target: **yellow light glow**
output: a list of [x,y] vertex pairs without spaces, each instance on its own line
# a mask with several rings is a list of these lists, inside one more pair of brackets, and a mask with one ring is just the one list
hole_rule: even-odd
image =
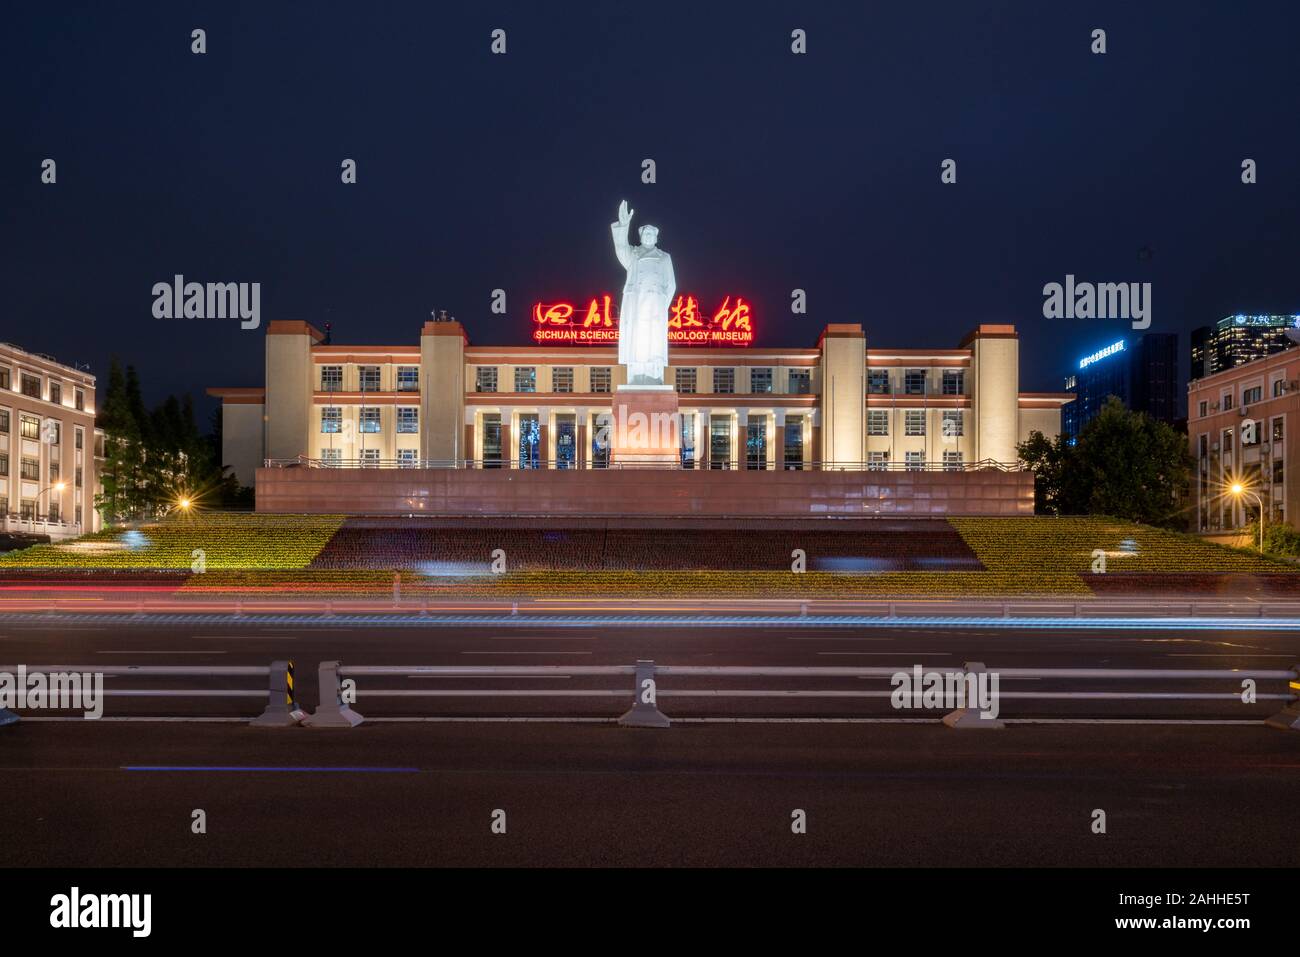
[[1240,495],[1244,490],[1244,486],[1239,483],[1235,483],[1230,487],[1230,491],[1235,495]]

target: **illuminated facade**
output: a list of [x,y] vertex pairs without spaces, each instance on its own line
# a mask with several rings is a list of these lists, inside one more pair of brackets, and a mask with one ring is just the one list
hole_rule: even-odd
[[88,372],[61,363],[50,357],[0,342],[0,531],[25,535],[48,535],[53,541],[99,530],[99,517],[94,506],[99,471],[97,458],[102,458],[102,433],[95,432],[95,377]]
[[[1296,448],[1300,425],[1300,351],[1287,350],[1190,382],[1188,389],[1188,431],[1194,465],[1193,482],[1197,529],[1205,532],[1228,531],[1258,522],[1257,496],[1269,522],[1296,524],[1296,512],[1290,507],[1300,493],[1300,449]],[[1230,488],[1239,483],[1246,491],[1235,496]]]
[[[267,327],[265,387],[208,389],[223,402],[223,458],[243,484],[251,484],[262,462],[299,460],[317,466],[537,469],[593,469],[609,465],[608,418],[624,376],[615,345],[473,346],[458,322],[425,322],[418,345],[364,346],[327,343],[319,331],[302,321],[275,321]],[[1055,437],[1068,394],[1019,392],[1018,336],[1011,325],[980,325],[954,349],[873,349],[858,324],[827,325],[815,348],[672,346],[664,379],[678,393],[682,468],[745,470],[803,469],[964,470],[980,462],[1017,463],[1016,445],[1034,429]],[[585,302],[557,323],[538,319],[558,315],[545,303],[533,310],[536,328],[559,329],[588,311]],[[716,328],[713,313],[701,328]]]

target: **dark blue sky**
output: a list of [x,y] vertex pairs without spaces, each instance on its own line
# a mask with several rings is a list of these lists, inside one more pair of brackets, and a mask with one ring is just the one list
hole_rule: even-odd
[[[263,3],[27,4],[9,9],[0,48],[5,148],[0,151],[2,338],[105,373],[112,351],[139,366],[149,400],[213,385],[261,384],[263,335],[230,321],[153,319],[151,285],[181,272],[190,280],[261,282],[263,318],[333,322],[336,342],[412,344],[435,306],[457,314],[476,343],[524,343],[533,300],[617,291],[621,278],[607,231],[621,197],[661,230],[682,287],[709,301],[740,292],[755,302],[757,345],[812,345],[826,322],[861,321],[872,346],[951,347],[977,322],[1014,322],[1022,336],[1022,389],[1054,390],[1077,357],[1126,333],[1125,322],[1042,319],[1042,286],[1073,273],[1081,280],[1153,282],[1154,331],[1173,331],[1186,332],[1231,312],[1300,312],[1300,138],[1297,4],[1252,2],[554,3]],[[509,316],[489,313],[490,290],[508,290]],[[808,290],[809,315],[789,314],[792,288]],[[342,158],[359,161],[359,185],[340,184]],[[790,30],[807,30],[809,54],[791,55]],[[1089,53],[1092,28],[1107,29],[1109,53]],[[39,184],[43,158],[58,161],[58,185]],[[1259,162],[1259,184],[1239,183],[1244,157]],[[508,54],[491,56],[489,33],[507,29]],[[208,54],[190,54],[192,28],[207,29]],[[957,185],[939,183],[943,158],[958,160]],[[657,160],[658,183],[639,182],[644,157]]]

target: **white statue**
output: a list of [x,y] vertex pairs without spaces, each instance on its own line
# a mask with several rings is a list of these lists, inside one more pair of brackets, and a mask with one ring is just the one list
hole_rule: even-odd
[[658,229],[646,224],[639,229],[640,246],[628,244],[628,231],[633,212],[623,200],[619,208],[619,221],[611,225],[616,256],[627,272],[620,309],[618,361],[627,367],[628,383],[635,385],[663,385],[663,373],[668,361],[668,313],[676,288],[671,256],[657,246]]

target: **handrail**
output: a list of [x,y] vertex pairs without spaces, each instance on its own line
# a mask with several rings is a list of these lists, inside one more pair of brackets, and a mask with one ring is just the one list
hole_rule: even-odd
[[[460,677],[468,675],[489,677],[606,676],[634,675],[631,709],[617,720],[622,725],[642,727],[668,727],[671,722],[657,707],[658,697],[743,698],[790,697],[862,699],[892,697],[893,692],[861,689],[773,689],[659,688],[659,677],[776,677],[890,679],[922,669],[939,670],[936,666],[904,665],[897,667],[657,665],[653,660],[639,660],[632,666],[345,666],[337,660],[319,664],[320,705],[303,723],[311,727],[355,727],[365,720],[352,706],[359,694],[355,677],[409,675]],[[1187,680],[1286,681],[1290,689],[1300,690],[1300,664],[1290,669],[1187,669],[989,668],[980,662],[967,662],[959,669],[941,672],[967,680],[991,679],[996,697],[1023,700],[1244,700],[1241,691],[1049,691],[999,692],[998,681],[1055,678],[1173,681]],[[432,688],[366,689],[366,697],[488,698],[623,697],[627,689],[519,688]],[[1264,722],[1271,727],[1300,731],[1300,712],[1294,692],[1257,692],[1250,701],[1284,701],[1284,709]],[[954,728],[1001,728],[1000,720],[982,717],[966,702],[944,716],[943,723]]]

